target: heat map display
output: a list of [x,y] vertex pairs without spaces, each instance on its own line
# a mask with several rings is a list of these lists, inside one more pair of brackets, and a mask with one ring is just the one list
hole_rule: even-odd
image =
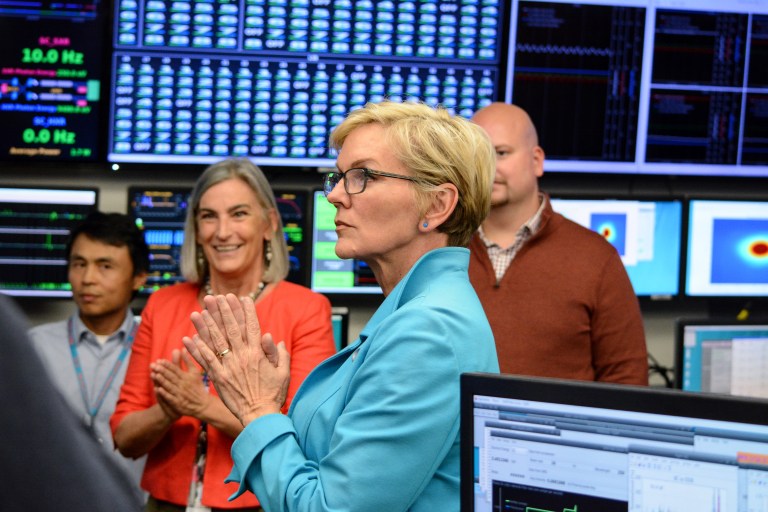
[[768,202],[756,201],[725,201],[696,199],[690,201],[686,285],[686,293],[695,296],[730,296],[763,297],[768,296]]

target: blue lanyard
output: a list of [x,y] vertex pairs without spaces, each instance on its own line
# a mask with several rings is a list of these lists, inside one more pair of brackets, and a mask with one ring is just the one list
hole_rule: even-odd
[[120,353],[96,397],[95,403],[91,404],[88,398],[88,392],[83,370],[80,360],[77,347],[77,342],[74,330],[74,323],[71,316],[68,321],[69,341],[70,349],[83,401],[90,418],[90,426],[92,426],[95,418],[103,403],[107,393],[111,387],[118,372],[131,348],[138,327],[138,323],[134,323],[126,341],[124,342]]

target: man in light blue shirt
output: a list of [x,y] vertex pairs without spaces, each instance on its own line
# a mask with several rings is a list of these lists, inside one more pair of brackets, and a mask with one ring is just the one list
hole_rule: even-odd
[[139,483],[145,458],[134,460],[125,458],[115,450],[109,424],[124,377],[138,323],[129,305],[135,294],[145,282],[149,265],[149,251],[143,235],[130,218],[123,214],[94,212],[72,231],[67,248],[68,262],[68,278],[78,310],[66,320],[40,325],[29,330],[31,341],[42,360],[51,379],[67,403],[100,443],[129,475],[135,487],[134,491],[140,495]]

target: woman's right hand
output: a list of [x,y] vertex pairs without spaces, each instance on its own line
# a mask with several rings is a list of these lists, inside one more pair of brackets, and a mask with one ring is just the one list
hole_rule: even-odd
[[262,415],[279,413],[286,399],[290,374],[290,357],[283,341],[275,345],[271,335],[267,333],[262,336],[253,301],[250,297],[237,298],[233,293],[226,296],[205,296],[204,301],[206,308],[202,313],[192,312],[191,319],[198,333],[193,338],[185,337],[183,343],[189,352],[208,374],[224,403],[244,426]]

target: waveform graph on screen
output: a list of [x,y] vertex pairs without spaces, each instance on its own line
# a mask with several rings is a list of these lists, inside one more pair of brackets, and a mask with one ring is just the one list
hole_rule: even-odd
[[620,256],[625,256],[626,252],[627,230],[627,217],[625,214],[603,213],[592,213],[590,220],[590,229],[601,235],[616,248]]
[[639,96],[643,55],[643,35],[645,28],[645,8],[547,2],[520,1],[515,33],[512,101],[526,110],[538,128],[541,144],[546,149],[548,159],[579,160],[604,160],[629,163],[635,157]]
[[755,283],[768,284],[768,219],[715,219],[713,223],[713,231],[711,283]]

